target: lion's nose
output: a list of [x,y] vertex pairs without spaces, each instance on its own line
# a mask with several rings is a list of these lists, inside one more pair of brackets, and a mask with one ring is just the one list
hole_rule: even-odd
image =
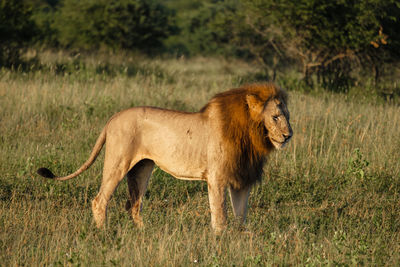
[[293,134],[291,130],[288,134],[283,134],[283,135],[286,141],[287,140],[291,138]]

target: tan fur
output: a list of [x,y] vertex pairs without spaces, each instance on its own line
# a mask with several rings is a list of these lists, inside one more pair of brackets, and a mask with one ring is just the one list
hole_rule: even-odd
[[105,142],[106,148],[102,182],[99,193],[92,202],[92,208],[95,221],[98,227],[102,227],[106,217],[107,204],[119,182],[126,176],[128,181],[130,197],[126,206],[131,212],[134,221],[139,227],[143,224],[140,214],[141,204],[154,164],[179,179],[205,180],[208,184],[212,226],[217,233],[226,226],[225,197],[225,189],[229,188],[234,214],[242,223],[245,219],[249,193],[252,185],[261,179],[263,165],[269,152],[286,144],[293,134],[289,122],[289,114],[286,106],[287,94],[272,84],[253,84],[218,94],[204,107],[199,112],[193,113],[181,112],[149,107],[136,107],[119,112],[110,119],[99,137],[88,161],[73,174],[63,177],[56,177],[48,170],[44,168],[39,169],[38,173],[45,177],[64,180],[77,176],[91,165]]

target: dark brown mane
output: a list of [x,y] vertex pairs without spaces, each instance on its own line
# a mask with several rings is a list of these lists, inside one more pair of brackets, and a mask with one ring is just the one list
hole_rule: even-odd
[[225,142],[225,149],[230,158],[226,167],[231,178],[230,185],[236,189],[250,185],[261,179],[262,171],[266,158],[267,154],[272,151],[274,147],[266,136],[267,134],[264,124],[260,121],[255,121],[251,118],[246,100],[246,96],[250,94],[255,95],[264,102],[267,102],[270,98],[277,97],[286,102],[288,97],[285,92],[281,90],[273,84],[254,84],[231,90],[216,95],[201,111],[204,112],[212,108],[217,108],[221,122],[221,129]]

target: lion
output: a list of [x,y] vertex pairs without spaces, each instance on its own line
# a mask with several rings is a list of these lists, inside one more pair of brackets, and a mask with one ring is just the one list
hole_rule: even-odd
[[144,225],[140,214],[142,200],[155,165],[178,179],[207,181],[211,215],[211,226],[217,234],[226,229],[225,191],[229,190],[234,215],[242,226],[245,221],[250,190],[255,183],[260,181],[268,154],[275,149],[282,149],[292,136],[293,132],[289,122],[289,112],[287,108],[287,93],[272,83],[265,84],[252,84],[217,94],[199,111],[193,113],[163,109],[154,107],[135,107],[121,111],[110,118],[97,140],[88,160],[76,171],[68,176],[56,177],[48,168],[41,168],[37,171],[41,176],[58,180],[66,180],[76,177],[92,165],[102,148],[106,143],[103,176],[99,192],[92,202],[92,210],[96,227],[101,228],[105,224],[107,205],[114,191],[123,178],[127,177],[129,196],[126,207],[131,214],[134,223],[139,227]]

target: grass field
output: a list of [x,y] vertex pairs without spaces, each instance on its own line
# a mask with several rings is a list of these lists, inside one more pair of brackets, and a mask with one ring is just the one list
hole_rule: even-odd
[[70,57],[60,53],[44,53],[41,58],[42,65],[29,72],[0,71],[0,266],[7,266],[166,266],[177,266],[344,265],[358,265],[399,266],[400,258],[400,110],[399,106],[326,93],[312,95],[299,92],[289,87],[291,120],[295,136],[286,148],[271,155],[266,165],[263,181],[254,188],[250,196],[247,232],[236,231],[230,206],[228,212],[231,223],[221,236],[212,235],[210,224],[210,215],[205,183],[176,180],[158,169],[154,171],[143,206],[144,229],[136,229],[124,207],[127,196],[126,182],[121,183],[110,202],[106,230],[97,230],[92,220],[90,202],[96,194],[100,185],[103,153],[90,169],[77,178],[64,182],[48,181],[34,174],[38,167],[46,166],[61,175],[72,172],[86,160],[97,137],[107,120],[114,113],[130,106],[149,105],[191,111],[200,109],[213,94],[253,80],[258,71],[255,67],[239,61],[219,59],[149,59],[128,55],[114,56]]

